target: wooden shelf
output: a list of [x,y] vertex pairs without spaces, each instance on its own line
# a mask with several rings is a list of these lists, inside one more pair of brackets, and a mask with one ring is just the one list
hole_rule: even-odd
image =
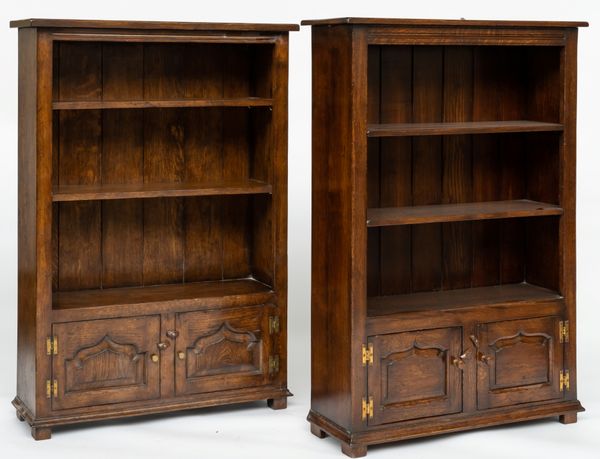
[[543,302],[562,299],[561,295],[554,291],[526,283],[491,286],[430,292],[423,292],[408,294],[373,297],[368,298],[368,317],[375,317],[383,316],[405,312],[429,311],[436,310],[440,311],[461,308],[470,308],[504,304]]
[[434,223],[462,221],[532,217],[562,215],[563,209],[556,205],[528,200],[509,200],[505,201],[498,201],[452,204],[378,208],[367,209],[367,227],[373,227]]
[[267,183],[255,180],[196,184],[176,183],[140,184],[100,185],[78,185],[60,186],[53,191],[52,198],[53,202],[127,199],[169,197],[204,196],[223,195],[262,194],[272,194],[272,186]]
[[247,97],[241,98],[213,99],[183,99],[161,100],[137,100],[121,101],[117,100],[109,101],[56,101],[52,103],[53,110],[74,110],[97,109],[132,109],[155,108],[182,108],[205,107],[269,107],[273,105],[273,100],[270,98]]
[[209,304],[217,304],[227,297],[233,297],[247,301],[248,297],[254,295],[266,294],[270,295],[272,291],[270,287],[253,279],[249,279],[170,284],[142,287],[131,287],[57,292],[53,293],[53,309],[58,310],[69,310],[82,308],[105,307],[120,307],[124,306],[150,308],[158,306],[162,308],[172,305],[180,309],[192,306],[205,306]]
[[443,135],[476,134],[508,133],[515,132],[540,132],[563,131],[563,124],[523,120],[515,120],[513,121],[495,121],[435,123],[406,123],[384,124],[372,124],[367,126],[367,137],[374,137],[426,136]]

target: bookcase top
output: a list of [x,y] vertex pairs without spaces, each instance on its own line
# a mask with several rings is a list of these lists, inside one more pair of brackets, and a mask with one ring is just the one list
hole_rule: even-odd
[[301,25],[341,25],[345,24],[356,25],[385,25],[408,26],[447,26],[486,27],[523,27],[530,28],[535,27],[542,28],[555,27],[559,28],[576,27],[587,27],[589,23],[578,21],[524,21],[502,20],[477,20],[455,19],[416,19],[394,18],[367,18],[346,17],[342,18],[318,19],[301,20]]
[[29,18],[31,19],[14,20],[10,22],[10,27],[15,28],[39,27],[42,28],[89,28],[112,29],[132,29],[155,30],[176,30],[199,31],[255,31],[276,32],[295,31],[299,30],[298,24],[274,24],[252,23],[223,23],[201,22],[174,22],[152,21],[102,20],[48,19]]

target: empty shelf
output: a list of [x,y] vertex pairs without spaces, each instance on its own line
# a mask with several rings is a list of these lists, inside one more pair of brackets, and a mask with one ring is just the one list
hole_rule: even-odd
[[267,107],[273,105],[273,100],[269,98],[249,97],[241,98],[213,99],[184,99],[160,100],[100,101],[57,101],[53,102],[52,106],[54,110],[111,109],[131,109],[154,108],[177,108],[200,107],[259,107],[263,106]]
[[519,132],[562,131],[564,125],[556,123],[552,123],[524,120],[515,120],[513,121],[490,121],[468,122],[408,123],[386,124],[374,124],[368,125],[367,132],[368,137],[424,136],[443,135],[476,134],[506,133]]
[[368,317],[376,317],[405,312],[436,310],[442,310],[477,307],[511,303],[527,303],[558,300],[563,297],[556,292],[551,290],[525,283],[492,286],[431,292],[423,292],[408,294],[372,297],[368,299]]
[[505,201],[498,201],[452,204],[379,208],[368,209],[367,216],[367,226],[372,227],[419,224],[462,221],[531,217],[559,215],[563,214],[563,209],[556,205],[528,200],[509,200]]
[[252,279],[235,280],[213,281],[159,285],[144,287],[132,287],[86,290],[55,292],[53,296],[53,308],[59,310],[96,307],[103,307],[142,306],[146,308],[158,305],[162,307],[171,304],[181,307],[196,306],[203,306],[209,303],[215,303],[229,297],[243,297],[259,294],[271,294],[271,287]]
[[272,190],[272,185],[256,180],[242,180],[216,183],[193,184],[179,183],[137,184],[105,185],[78,185],[60,186],[53,191],[52,198],[54,202],[71,201],[104,200],[146,198],[198,196],[256,194],[270,194]]

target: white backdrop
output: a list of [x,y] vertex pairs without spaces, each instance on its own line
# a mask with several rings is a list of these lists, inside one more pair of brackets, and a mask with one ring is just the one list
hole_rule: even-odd
[[600,458],[600,368],[598,360],[600,315],[596,294],[600,246],[600,202],[598,141],[600,92],[600,2],[593,0],[505,0],[493,3],[480,0],[358,1],[219,0],[215,2],[174,0],[103,0],[98,2],[53,0],[2,0],[0,16],[0,61],[3,65],[0,87],[0,368],[0,446],[4,456],[59,458],[151,457],[260,458],[342,457],[337,440],[319,440],[309,434],[305,417],[309,409],[310,389],[310,122],[311,95],[310,30],[307,26],[290,37],[289,123],[289,386],[294,395],[286,411],[270,411],[263,402],[234,408],[214,408],[185,413],[59,429],[51,441],[33,442],[25,425],[17,421],[9,401],[15,395],[16,363],[17,160],[17,31],[8,28],[8,20],[35,17],[50,18],[299,23],[300,19],[348,16],[379,17],[551,20],[587,20],[592,26],[579,32],[578,169],[577,269],[579,322],[578,337],[579,398],[588,411],[580,415],[579,423],[567,426],[549,420],[369,448],[369,457],[456,457],[503,458],[534,457],[557,458],[566,456],[576,458]]

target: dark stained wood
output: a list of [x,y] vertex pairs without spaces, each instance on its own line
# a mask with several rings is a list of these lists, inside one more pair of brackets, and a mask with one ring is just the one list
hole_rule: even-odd
[[269,332],[269,315],[272,309],[264,304],[259,306],[219,311],[205,311],[177,314],[175,327],[180,332],[174,344],[176,356],[175,365],[175,387],[177,395],[183,395],[265,385],[270,379],[269,357],[271,353],[271,336]]
[[38,412],[36,373],[39,369],[36,361],[38,336],[36,332],[38,299],[40,300],[36,286],[38,275],[38,256],[36,224],[39,218],[35,204],[38,186],[36,179],[36,159],[38,155],[36,139],[38,121],[36,115],[37,108],[36,91],[38,83],[37,78],[37,30],[19,30],[18,41],[19,50],[18,65],[18,216],[18,268],[17,278],[18,284],[17,299],[18,307],[17,324],[18,328],[17,345],[17,356],[19,363],[17,369],[17,395],[32,411],[34,415]]
[[[347,142],[351,135],[352,41],[351,29],[333,26],[322,31],[312,30],[313,133],[312,146],[312,276],[311,317],[312,337],[311,360],[311,406],[337,424],[347,426],[351,424],[353,403],[360,403],[360,395],[353,397],[351,391],[351,359],[353,355],[352,311],[350,307],[352,257],[350,249],[351,233],[348,223],[351,217],[351,188],[350,184],[352,167],[351,142]],[[328,154],[335,150],[336,156]]]
[[[62,290],[70,290],[82,288],[97,288],[101,286],[101,211],[99,202],[61,204],[59,208],[58,216],[58,287]],[[59,125],[58,156],[58,185],[95,185],[101,183],[102,123],[102,112],[95,110],[80,116],[79,112],[69,111],[61,112],[59,116]],[[59,80],[58,84],[60,97],[75,99],[102,99],[101,65],[101,47],[97,44],[91,43],[82,45],[70,44],[60,44]]]
[[[568,24],[533,22],[336,19],[312,22],[313,41],[313,195],[312,372],[311,431],[318,436],[331,435],[340,440],[343,452],[352,458],[366,455],[368,445],[543,417],[561,416],[563,421],[574,420],[581,409],[573,385],[575,342],[560,343],[559,322],[574,319],[574,195],[576,30]],[[570,388],[555,386],[561,371],[569,370]],[[373,348],[373,363],[363,363],[363,349]],[[372,399],[374,412],[363,417],[363,404]]]
[[368,372],[368,385],[374,401],[374,416],[367,422],[372,426],[430,416],[454,413],[461,411],[462,403],[462,362],[460,358],[462,352],[461,327],[454,327],[422,331],[400,333],[371,337],[368,342],[373,345],[374,352],[373,363]]
[[511,201],[499,201],[453,204],[447,204],[368,209],[367,226],[409,225],[441,222],[496,219],[530,217],[554,215],[563,215],[563,209],[556,205],[527,200],[515,200]]
[[422,292],[410,294],[373,297],[368,300],[369,307],[368,311],[369,317],[374,317],[405,312],[433,310],[445,310],[461,308],[471,308],[498,304],[543,302],[561,299],[561,295],[555,291],[525,283],[449,290],[433,292]]
[[155,399],[159,397],[159,365],[150,358],[156,354],[156,343],[160,338],[160,315],[146,317],[101,320],[53,325],[53,332],[61,344],[61,357],[53,358],[53,377],[58,381],[58,396],[52,399],[52,408],[57,410],[137,400]]
[[[369,101],[375,98],[380,107],[380,120],[383,122],[412,121],[412,67],[413,51],[408,48],[380,48],[381,57],[378,75],[381,87],[380,93],[369,97]],[[379,207],[412,205],[412,144],[410,139],[393,139],[381,139],[380,146],[379,180],[370,186],[379,189],[379,200],[374,204]],[[379,230],[380,238],[379,257],[380,265],[372,275],[378,278],[379,290],[381,294],[392,294],[409,292],[411,288],[411,228],[383,228]],[[373,152],[369,151],[369,160]],[[369,266],[371,273],[374,268]]]
[[[413,51],[413,86],[412,106],[414,122],[436,122],[442,120],[443,75],[443,47],[415,47]],[[439,136],[429,138],[414,138],[412,142],[413,154],[412,177],[412,204],[416,206],[436,204],[441,202],[442,187],[440,178],[442,174],[442,140]],[[413,291],[420,291],[440,288],[442,272],[441,266],[442,244],[440,224],[412,227],[411,254],[411,287]],[[426,251],[418,251],[422,247],[429,247]]]
[[[469,48],[450,47],[445,50],[444,59],[443,122],[467,122],[472,119],[473,57],[473,50]],[[442,204],[449,204],[471,201],[472,181],[471,173],[472,167],[472,138],[467,135],[444,137],[442,141]],[[443,264],[442,277],[442,289],[470,287],[472,255],[471,239],[472,237],[471,224],[462,222],[442,225],[442,260]]]
[[193,301],[204,298],[217,298],[227,296],[245,295],[263,292],[269,292],[270,288],[261,283],[251,280],[234,280],[230,281],[221,281],[162,285],[146,287],[119,288],[115,289],[84,290],[69,292],[56,292],[54,296],[54,307],[58,309],[118,305],[132,305],[162,302],[174,302]]
[[110,200],[144,198],[171,197],[224,195],[259,194],[271,194],[273,188],[270,184],[253,180],[231,182],[196,184],[183,183],[174,185],[169,183],[147,184],[119,184],[83,186],[76,185],[72,186],[64,186],[54,190],[52,198],[54,202],[100,200]]
[[[367,136],[372,137],[426,136],[445,135],[478,134],[505,133],[510,132],[526,132],[563,131],[563,125],[556,123],[549,123],[536,121],[520,120],[512,121],[481,121],[475,122],[471,121],[455,122],[421,123],[372,124],[368,125]],[[465,75],[466,79],[471,76]],[[463,84],[468,84],[468,81]]]
[[16,27],[20,28],[29,27],[62,28],[136,29],[144,30],[148,29],[169,30],[181,30],[200,31],[205,30],[228,31],[247,31],[278,32],[295,31],[299,30],[299,26],[295,24],[230,23],[190,22],[141,21],[101,20],[55,19],[31,18],[31,19],[14,20],[10,22],[10,27]]
[[[139,29],[127,28],[126,22],[58,22],[37,29],[34,21],[20,31],[19,252],[19,361],[17,397],[14,402],[18,418],[29,422],[35,439],[49,439],[52,426],[264,399],[274,409],[285,409],[287,397],[287,240],[287,28],[261,29],[257,25],[195,24],[141,23]],[[189,327],[198,326],[182,343],[197,350],[209,342],[210,356],[190,356],[185,378],[195,389],[178,392],[176,373],[180,370],[177,340]],[[215,373],[196,381],[194,373],[203,359],[207,371]],[[47,337],[58,339],[58,352],[47,354]],[[278,319],[278,330],[269,325]]]
[[105,101],[63,101],[53,102],[53,110],[74,110],[117,109],[156,108],[215,107],[271,107],[273,103],[271,99],[251,97],[225,99],[221,98],[215,99],[198,99],[154,100],[127,100]]
[[563,346],[558,336],[559,330],[558,317],[543,317],[539,318],[479,324],[477,328],[477,337],[479,341],[478,354],[479,358],[477,390],[479,410],[529,402],[561,399],[563,394],[559,387],[559,374],[563,366]]
[[400,26],[404,25],[413,26],[447,26],[451,27],[462,26],[485,27],[520,27],[531,28],[540,27],[544,28],[549,27],[563,28],[568,27],[586,27],[590,24],[586,22],[564,21],[518,21],[496,20],[477,20],[455,19],[429,19],[395,18],[370,18],[344,17],[343,18],[321,19],[302,20],[300,25],[337,25],[344,24],[376,26],[381,25],[387,25]]

